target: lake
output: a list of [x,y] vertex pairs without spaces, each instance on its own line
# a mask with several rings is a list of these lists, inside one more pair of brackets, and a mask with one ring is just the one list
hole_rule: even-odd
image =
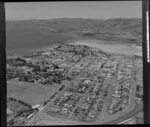
[[[7,56],[20,55],[22,55],[28,52],[30,52],[41,49],[47,49],[56,44],[62,44],[67,42],[72,44],[79,45],[86,45],[92,47],[96,47],[101,49],[107,52],[124,54],[129,55],[137,55],[142,56],[142,48],[140,47],[135,46],[135,45],[123,42],[110,41],[106,41],[93,39],[81,39],[81,40],[76,37],[69,35],[64,35],[50,32],[48,29],[31,27],[15,26],[7,26],[6,24],[6,48]],[[70,42],[67,41],[70,40],[74,40]]]
[[53,33],[49,31],[48,30],[31,27],[26,27],[6,26],[6,52],[8,56],[13,55],[23,55],[24,53],[31,52],[38,49],[52,45],[58,43],[60,44],[65,43],[68,39],[72,39],[74,38],[73,36],[61,35],[57,33]]

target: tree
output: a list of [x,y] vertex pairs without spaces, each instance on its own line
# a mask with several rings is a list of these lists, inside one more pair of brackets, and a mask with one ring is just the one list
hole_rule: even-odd
[[34,66],[33,72],[38,71],[40,71],[40,66]]
[[38,108],[33,109],[36,111],[39,111]]
[[23,104],[24,104],[24,102],[20,100],[18,100],[18,103]]
[[17,100],[15,98],[11,97],[8,98],[8,99],[16,102]]

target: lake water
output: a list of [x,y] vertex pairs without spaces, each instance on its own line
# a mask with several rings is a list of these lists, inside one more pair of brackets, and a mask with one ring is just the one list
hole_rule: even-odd
[[77,45],[84,45],[92,47],[96,47],[102,49],[104,51],[112,53],[131,55],[135,55],[142,56],[142,48],[138,46],[138,47],[134,45],[132,45],[128,43],[124,43],[112,41],[107,41],[99,40],[89,39],[87,40],[80,40],[68,43],[70,44]]
[[73,39],[73,37],[72,36],[62,35],[55,33],[51,33],[50,31],[36,28],[18,27],[10,26],[6,26],[6,51],[8,56],[11,55],[23,55],[24,53],[31,52],[35,50],[40,49],[45,47],[50,46],[57,43],[61,44],[66,42],[69,39]]
[[16,55],[22,55],[28,52],[31,52],[36,50],[45,48],[47,49],[56,44],[57,43],[61,44],[67,42],[67,40],[74,40],[70,42],[76,45],[86,45],[92,47],[96,47],[101,49],[107,52],[126,54],[128,55],[132,55],[136,54],[137,55],[142,56],[142,48],[137,46],[126,43],[111,41],[106,41],[91,39],[76,40],[78,39],[73,36],[67,35],[61,35],[57,33],[53,33],[51,32],[47,29],[42,29],[31,27],[26,27],[6,26],[6,46],[7,56]]

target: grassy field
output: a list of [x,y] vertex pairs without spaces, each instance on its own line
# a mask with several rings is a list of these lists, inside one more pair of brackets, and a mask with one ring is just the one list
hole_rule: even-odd
[[7,108],[8,106],[10,110],[14,113],[18,113],[18,112],[23,110],[28,109],[28,108],[21,104],[17,102],[12,101],[8,103],[7,104]]
[[7,97],[13,97],[19,100],[21,100],[27,103],[32,105],[32,106],[37,104],[41,104],[46,100],[48,100],[51,95],[54,94],[54,93],[57,88],[56,86],[55,88],[51,86],[42,86],[41,84],[41,86],[29,83],[14,81],[12,80],[7,82]]

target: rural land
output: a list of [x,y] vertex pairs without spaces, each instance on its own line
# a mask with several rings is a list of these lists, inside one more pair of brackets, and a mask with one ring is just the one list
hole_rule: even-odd
[[7,67],[7,126],[16,126],[61,125],[88,125],[111,124],[143,124],[143,86],[142,39],[142,20],[134,18],[132,19],[92,19],[70,18],[57,18],[59,19],[35,20],[18,21],[10,20],[6,22],[6,31]]

